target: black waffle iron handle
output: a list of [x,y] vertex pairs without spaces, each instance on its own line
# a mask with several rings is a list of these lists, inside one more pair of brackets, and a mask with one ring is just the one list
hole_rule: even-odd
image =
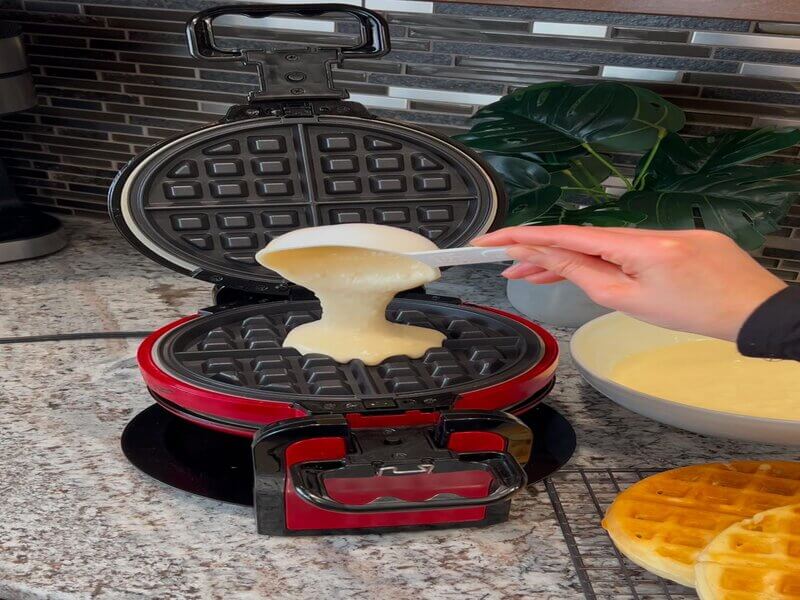
[[342,4],[307,4],[293,5],[271,4],[244,4],[215,7],[199,12],[191,18],[187,25],[187,34],[190,52],[196,58],[215,60],[243,60],[246,49],[223,49],[216,46],[213,35],[212,20],[224,15],[239,15],[255,18],[261,18],[279,14],[293,14],[305,17],[315,17],[331,13],[345,13],[353,15],[358,21],[361,28],[361,42],[353,46],[339,49],[344,58],[378,58],[386,54],[390,48],[388,25],[382,16],[366,8]]
[[[251,93],[250,100],[259,100],[293,98],[343,98],[347,96],[346,92],[333,87],[331,75],[331,64],[340,64],[344,58],[378,58],[389,52],[390,46],[388,25],[382,16],[366,8],[342,4],[307,4],[293,5],[271,4],[244,4],[215,7],[199,12],[190,19],[186,27],[189,50],[192,56],[199,59],[218,61],[234,61],[257,66],[261,77],[262,89],[260,93]],[[213,20],[224,15],[239,15],[254,18],[262,18],[277,14],[290,14],[306,17],[315,17],[330,13],[346,13],[355,17],[360,25],[360,42],[352,46],[340,48],[311,48],[268,51],[236,48],[224,49],[216,45],[212,25]]]
[[531,430],[514,417],[502,412],[478,411],[449,411],[442,414],[435,426],[388,429],[351,429],[344,415],[334,415],[295,419],[264,428],[256,436],[253,443],[255,478],[254,498],[259,532],[273,534],[317,533],[347,529],[390,529],[394,526],[437,524],[466,521],[496,522],[507,519],[510,498],[526,484],[527,478],[522,467],[529,458],[532,441]]

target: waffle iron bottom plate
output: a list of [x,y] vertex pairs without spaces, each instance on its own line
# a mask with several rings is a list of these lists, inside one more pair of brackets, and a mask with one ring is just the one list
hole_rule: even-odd
[[[252,505],[253,469],[250,439],[218,432],[191,423],[174,415],[156,404],[139,413],[127,426],[122,435],[122,449],[129,461],[141,471],[157,480],[181,490],[220,501],[244,505]],[[554,409],[544,404],[539,404],[519,417],[533,431],[534,443],[530,463],[525,467],[529,484],[539,481],[559,470],[572,457],[576,444],[575,432],[567,420]]]
[[[508,409],[534,394],[551,380],[559,350],[553,337],[534,324],[493,309],[421,299],[398,298],[390,304],[386,317],[391,321],[435,329],[447,334],[443,347],[430,349],[419,360],[397,355],[373,367],[356,360],[343,365],[324,355],[302,355],[281,345],[290,329],[319,318],[319,303],[314,300],[276,301],[230,308],[168,326],[147,338],[140,351],[140,364],[150,387],[161,397],[207,419],[221,419],[255,428],[295,414],[277,414],[280,407],[309,413],[405,411],[446,408],[458,396],[461,408]],[[190,387],[192,397],[174,395],[171,391],[175,384]],[[215,402],[215,394],[224,394],[224,402]]]

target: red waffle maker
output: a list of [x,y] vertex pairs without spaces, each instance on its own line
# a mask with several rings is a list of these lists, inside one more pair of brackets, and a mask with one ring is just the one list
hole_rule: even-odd
[[[158,144],[132,160],[115,179],[109,195],[111,217],[124,236],[145,255],[177,271],[215,284],[215,305],[158,329],[141,344],[137,357],[146,384],[158,404],[132,421],[122,443],[130,460],[158,478],[193,492],[207,478],[202,461],[212,470],[223,452],[218,445],[237,449],[237,464],[252,465],[242,480],[252,491],[259,533],[293,534],[495,523],[507,519],[511,496],[527,483],[524,465],[538,463],[531,428],[518,418],[534,408],[553,386],[558,344],[544,329],[514,315],[416,291],[400,295],[390,306],[387,317],[396,322],[434,328],[448,335],[443,347],[429,350],[421,359],[395,356],[374,367],[355,361],[342,365],[323,355],[301,355],[280,345],[290,329],[320,317],[319,305],[312,294],[256,264],[253,254],[276,236],[296,228],[350,222],[382,223],[418,232],[442,247],[461,246],[502,222],[506,206],[502,186],[480,157],[453,141],[417,127],[376,118],[361,105],[343,100],[347,93],[332,86],[331,68],[349,57],[378,58],[389,50],[388,27],[378,13],[348,5],[246,5],[214,8],[197,14],[187,25],[190,51],[196,58],[258,65],[263,90],[251,93],[248,104],[232,107],[223,120]],[[211,20],[227,13],[261,17],[279,13],[312,16],[333,12],[348,13],[360,22],[361,44],[347,48],[313,48],[266,51],[220,49],[215,45]],[[180,429],[170,440],[152,441],[171,427]],[[232,468],[219,467],[226,482]]]

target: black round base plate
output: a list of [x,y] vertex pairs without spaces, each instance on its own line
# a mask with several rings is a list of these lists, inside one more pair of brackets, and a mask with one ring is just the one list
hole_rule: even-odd
[[[121,443],[124,454],[133,465],[151,477],[176,488],[195,494],[217,500],[244,505],[252,505],[253,471],[250,439],[213,431],[188,422],[168,412],[156,404],[138,414],[123,431]],[[556,472],[571,458],[576,446],[576,437],[572,426],[558,411],[544,404],[540,404],[519,418],[532,429],[534,437],[533,458],[525,469],[530,483],[534,483]]]

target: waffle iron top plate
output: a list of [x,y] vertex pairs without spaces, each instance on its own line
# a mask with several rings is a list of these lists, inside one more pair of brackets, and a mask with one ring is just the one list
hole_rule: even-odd
[[294,229],[318,225],[365,222],[397,226],[420,233],[442,247],[462,246],[491,227],[498,217],[496,192],[484,168],[469,155],[429,134],[402,125],[355,117],[319,117],[299,119],[254,119],[211,126],[183,136],[139,157],[116,182],[112,199],[116,220],[147,255],[180,271],[204,279],[243,289],[281,281],[279,277],[255,263],[254,253],[276,236]]
[[[506,202],[502,187],[481,158],[454,141],[417,127],[375,118],[362,105],[340,99],[347,93],[332,86],[330,67],[348,56],[380,56],[388,50],[386,23],[375,13],[356,7],[337,5],[247,6],[213,8],[195,17],[188,26],[190,49],[197,58],[257,63],[262,73],[262,91],[251,94],[249,105],[233,107],[223,120],[158,144],[134,159],[123,169],[110,188],[110,212],[118,228],[144,254],[176,270],[204,280],[242,290],[273,293],[287,283],[255,262],[254,253],[276,236],[299,227],[358,222],[392,225],[420,233],[442,247],[459,247],[503,221]],[[356,49],[311,49],[263,52],[222,50],[214,46],[210,21],[223,14],[238,13],[261,17],[283,11],[312,16],[329,12],[352,12],[361,22],[363,44]],[[288,87],[286,81],[303,80],[303,87]]]

